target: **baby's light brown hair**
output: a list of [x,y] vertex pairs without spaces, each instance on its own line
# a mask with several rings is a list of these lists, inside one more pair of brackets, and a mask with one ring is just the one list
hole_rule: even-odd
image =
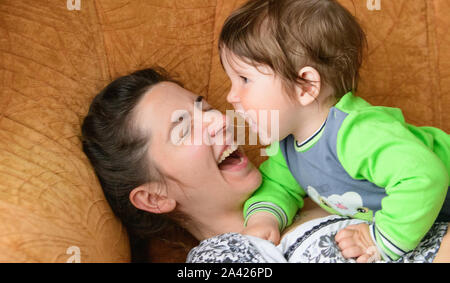
[[308,66],[315,68],[320,74],[322,82],[331,87],[334,95],[338,99],[350,91],[356,91],[359,78],[359,71],[362,61],[364,50],[367,45],[366,35],[353,15],[336,1],[332,0],[250,0],[240,8],[232,13],[225,22],[219,38],[219,49],[222,55],[226,55],[230,52],[242,60],[256,67],[263,65],[269,66],[283,81],[283,85],[288,94],[293,97],[295,86],[305,87],[310,85],[309,81],[299,76],[299,72],[303,67]]

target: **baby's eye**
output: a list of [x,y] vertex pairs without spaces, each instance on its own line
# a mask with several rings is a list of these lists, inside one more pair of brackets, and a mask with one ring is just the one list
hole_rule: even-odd
[[244,83],[248,83],[248,78],[244,77],[245,76],[240,76],[240,77]]

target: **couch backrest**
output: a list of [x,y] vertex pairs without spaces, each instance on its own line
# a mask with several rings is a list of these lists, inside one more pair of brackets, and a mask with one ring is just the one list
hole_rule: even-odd
[[[140,1],[80,0],[80,9],[73,5],[76,1],[67,1],[2,0],[0,7],[0,261],[61,262],[80,260],[84,262],[107,261],[129,261],[130,255],[127,232],[113,215],[105,200],[93,171],[81,150],[80,136],[80,124],[94,95],[112,79],[137,69],[157,64],[178,75],[188,89],[207,97],[212,105],[223,111],[231,108],[224,100],[230,84],[220,64],[217,49],[217,38],[224,20],[244,0],[156,0]],[[450,132],[450,69],[449,0],[380,0],[381,10],[368,10],[367,0],[340,0],[355,15],[368,33],[369,52],[363,67],[359,94],[374,104],[401,107],[408,121],[418,125],[432,125]],[[257,165],[263,160],[257,148],[247,147],[248,154]]]

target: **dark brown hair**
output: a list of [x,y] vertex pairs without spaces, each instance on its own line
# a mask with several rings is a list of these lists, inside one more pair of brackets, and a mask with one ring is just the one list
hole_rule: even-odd
[[288,94],[293,95],[294,86],[307,86],[310,82],[298,76],[298,72],[305,66],[310,66],[316,69],[320,74],[322,81],[333,89],[335,98],[339,98],[350,91],[355,91],[357,87],[364,49],[367,45],[365,33],[350,12],[334,0],[251,0],[229,16],[225,22],[219,38],[219,48],[222,54],[230,51],[237,57],[254,66],[263,65],[269,66],[282,80]]
[[179,83],[169,78],[165,70],[161,68],[139,70],[129,75],[118,78],[105,87],[93,100],[90,106],[89,111],[82,124],[82,143],[83,149],[95,171],[107,200],[115,214],[119,217],[131,233],[143,238],[160,231],[174,222],[169,214],[154,214],[137,209],[129,200],[130,192],[137,187],[150,182],[157,182],[164,185],[164,177],[148,157],[149,142],[151,138],[148,133],[143,133],[136,124],[134,110],[143,97],[152,87],[161,82],[168,81]]

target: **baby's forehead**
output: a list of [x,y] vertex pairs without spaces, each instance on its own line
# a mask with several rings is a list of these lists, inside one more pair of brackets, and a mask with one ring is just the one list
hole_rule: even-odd
[[226,49],[222,49],[220,53],[220,57],[222,64],[226,64],[231,68],[234,70],[239,70],[248,68],[251,64],[251,60],[237,55],[228,49],[224,48]]
[[224,64],[226,64],[228,67],[230,69],[237,73],[248,72],[256,73],[260,73],[265,75],[274,74],[273,69],[268,66],[264,64],[256,62],[248,58],[242,57],[235,54],[229,50],[227,51],[222,51],[220,55],[221,60],[222,64],[226,70],[227,69]]

